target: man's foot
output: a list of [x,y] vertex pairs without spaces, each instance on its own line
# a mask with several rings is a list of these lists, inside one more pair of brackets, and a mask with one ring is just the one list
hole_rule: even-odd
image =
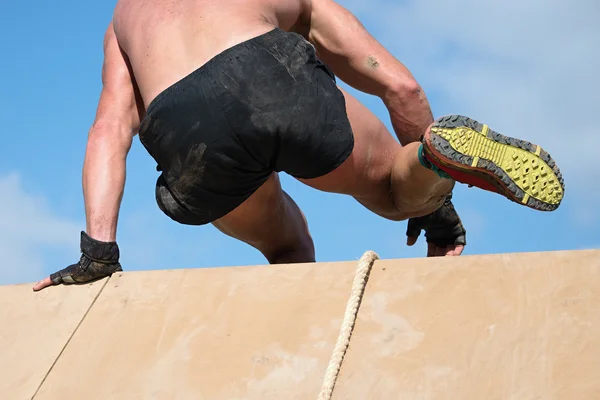
[[438,169],[456,181],[500,194],[513,201],[537,210],[550,211],[557,209],[563,198],[565,189],[562,175],[551,156],[539,146],[525,141],[505,136],[491,130],[488,126],[464,116],[451,115],[437,119],[425,135],[422,146],[424,158],[433,165],[434,170]]

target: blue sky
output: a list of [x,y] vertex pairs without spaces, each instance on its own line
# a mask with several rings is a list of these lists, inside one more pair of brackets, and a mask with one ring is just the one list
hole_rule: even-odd
[[[493,129],[539,143],[556,158],[567,180],[566,199],[558,211],[544,214],[511,203],[493,194],[459,186],[455,191],[455,204],[468,230],[466,254],[498,253],[593,248],[600,248],[600,194],[596,152],[600,144],[595,119],[600,113],[598,100],[600,59],[596,44],[600,42],[600,5],[593,0],[562,1],[514,0],[493,3],[462,0],[456,2],[374,1],[345,0],[340,2],[356,14],[377,39],[410,68],[428,94],[435,116],[459,112],[488,123]],[[0,122],[0,253],[3,259],[0,285],[34,281],[78,259],[79,231],[85,227],[81,185],[81,172],[88,129],[93,119],[100,88],[103,34],[116,1],[98,2],[61,1],[57,2],[5,2],[2,7],[0,30]],[[124,270],[138,270],[266,264],[264,258],[255,249],[225,236],[211,226],[192,227],[175,224],[161,213],[154,202],[155,164],[136,138],[128,159],[127,181],[118,234]],[[282,175],[283,186],[306,213],[317,250],[318,261],[356,260],[365,250],[374,249],[383,258],[423,257],[426,248],[423,238],[413,249],[405,246],[406,222],[390,222],[371,213],[346,196],[321,193]],[[379,99],[352,91],[389,126],[389,117]]]

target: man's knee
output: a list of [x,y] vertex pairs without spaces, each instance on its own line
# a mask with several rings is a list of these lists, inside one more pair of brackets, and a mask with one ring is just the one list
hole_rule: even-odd
[[315,262],[315,248],[313,240],[310,234],[305,216],[293,200],[284,192],[284,200],[283,206],[285,207],[284,217],[279,225],[283,227],[279,230],[280,235],[264,242],[261,250],[264,255],[271,264]]
[[272,247],[263,251],[262,253],[267,259],[270,264],[304,263],[315,262],[315,249],[313,241],[308,234],[292,243],[283,245],[276,247]]

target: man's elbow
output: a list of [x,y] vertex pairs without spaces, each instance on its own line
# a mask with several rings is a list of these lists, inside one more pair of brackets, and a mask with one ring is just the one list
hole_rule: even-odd
[[88,133],[88,148],[91,149],[96,148],[101,149],[105,149],[112,153],[119,153],[123,155],[126,155],[131,147],[133,139],[132,130],[119,123],[108,120],[95,120]]
[[422,136],[433,121],[433,115],[427,97],[419,84],[413,78],[407,78],[397,82],[393,89],[389,89],[384,99],[384,103],[390,112],[393,127],[402,145],[421,140]]
[[385,94],[385,102],[395,103],[400,102],[405,104],[414,102],[419,103],[426,101],[426,98],[421,86],[419,84],[415,79],[410,77],[399,79],[394,82],[389,84]]

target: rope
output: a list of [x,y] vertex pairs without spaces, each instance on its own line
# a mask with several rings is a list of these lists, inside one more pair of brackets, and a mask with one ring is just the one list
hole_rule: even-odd
[[352,287],[350,297],[347,304],[343,320],[338,338],[326,371],[322,387],[317,400],[330,400],[332,396],[335,384],[346,352],[350,342],[350,338],[353,330],[357,315],[369,274],[373,264],[380,257],[374,251],[366,251],[359,261]]

